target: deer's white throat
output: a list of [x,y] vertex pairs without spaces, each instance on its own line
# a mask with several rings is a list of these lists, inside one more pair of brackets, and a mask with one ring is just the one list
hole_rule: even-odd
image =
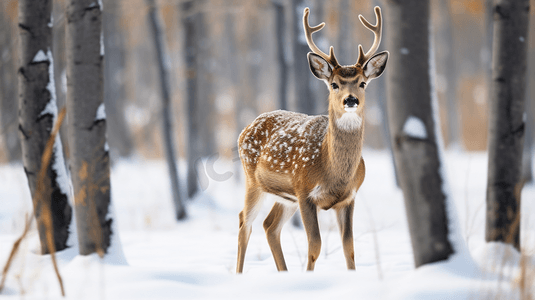
[[346,108],[347,112],[342,115],[341,117],[336,120],[336,123],[337,127],[343,130],[349,131],[353,131],[359,129],[362,125],[362,118],[354,111],[349,111],[350,108]]

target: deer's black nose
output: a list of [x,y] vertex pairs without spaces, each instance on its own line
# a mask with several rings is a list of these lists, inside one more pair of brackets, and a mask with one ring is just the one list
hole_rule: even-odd
[[351,107],[358,106],[359,104],[359,100],[351,95],[344,99],[344,106]]

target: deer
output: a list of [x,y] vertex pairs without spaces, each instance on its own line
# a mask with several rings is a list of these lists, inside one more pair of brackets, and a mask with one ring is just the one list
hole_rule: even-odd
[[239,216],[238,248],[236,273],[243,273],[246,250],[252,230],[252,224],[262,205],[262,196],[266,193],[278,196],[274,204],[263,223],[268,243],[278,271],[288,271],[281,246],[280,237],[282,227],[299,208],[308,243],[307,271],[313,271],[321,249],[321,240],[318,219],[318,210],[334,209],[342,240],[343,250],[348,270],[355,270],[353,235],[353,216],[355,197],[365,178],[365,164],[362,155],[364,128],[365,89],[370,81],[380,76],[384,71],[389,55],[388,50],[375,54],[380,44],[382,32],[381,8],[375,6],[376,26],[370,23],[360,14],[360,22],[374,34],[374,41],[370,49],[364,54],[362,44],[358,46],[359,55],[355,65],[342,66],[338,63],[331,45],[328,56],[316,46],[311,35],[322,29],[326,23],[311,27],[308,20],[310,11],[308,7],[304,9],[303,24],[307,43],[311,51],[307,54],[310,70],[315,77],[325,82],[329,90],[328,103],[328,115],[309,115],[288,111],[279,110],[261,114],[240,133],[238,140],[238,149],[245,175],[245,205]]

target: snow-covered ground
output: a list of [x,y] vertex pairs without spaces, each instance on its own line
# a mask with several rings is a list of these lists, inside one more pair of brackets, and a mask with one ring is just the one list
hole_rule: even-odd
[[[244,191],[235,174],[225,181],[211,180],[205,193],[188,204],[189,220],[177,223],[174,219],[166,166],[163,161],[123,160],[112,168],[112,194],[121,243],[114,245],[116,253],[102,261],[96,256],[80,257],[74,248],[58,253],[59,269],[64,281],[67,299],[406,299],[520,299],[519,254],[507,246],[484,243],[484,226],[487,155],[482,153],[445,152],[445,165],[451,191],[457,210],[460,228],[471,255],[458,255],[446,262],[433,264],[415,270],[401,191],[396,187],[389,153],[365,150],[367,177],[356,199],[354,222],[356,271],[347,271],[334,214],[330,211],[320,213],[322,251],[314,272],[305,272],[307,245],[304,231],[287,223],[282,233],[282,244],[289,272],[277,273],[262,227],[262,222],[274,199],[267,196],[262,211],[255,222],[246,257],[244,275],[235,275],[238,223],[238,213],[242,208]],[[6,288],[0,295],[1,299],[62,299],[49,257],[36,255],[38,239],[34,229],[23,244],[6,281]],[[24,171],[20,165],[2,165],[0,169],[0,268],[4,266],[14,241],[22,233],[24,215],[32,210]],[[527,269],[528,285],[532,300],[535,294],[535,274],[533,260],[535,256],[535,185],[525,186],[522,196],[522,244],[531,260],[531,269]],[[221,161],[215,164],[216,173],[235,172],[237,162]],[[121,247],[127,262],[121,259]]]

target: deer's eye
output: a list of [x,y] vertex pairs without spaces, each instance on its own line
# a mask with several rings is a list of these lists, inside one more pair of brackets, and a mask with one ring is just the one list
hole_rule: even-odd
[[334,83],[331,83],[332,88],[334,89],[338,89],[339,87],[336,83],[332,82]]
[[365,82],[361,82],[360,84],[360,88],[365,88],[366,84]]

